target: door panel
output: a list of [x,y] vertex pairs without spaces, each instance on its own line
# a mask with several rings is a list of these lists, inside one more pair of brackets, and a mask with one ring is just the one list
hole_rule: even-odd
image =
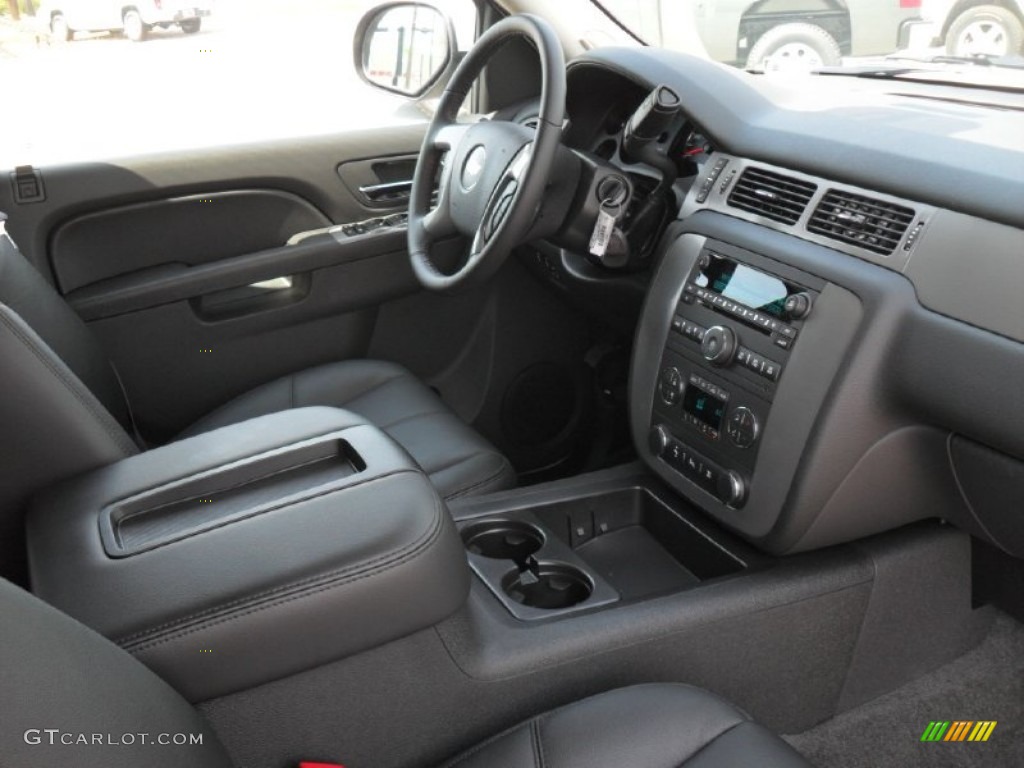
[[22,205],[13,202],[10,185],[0,184],[0,208],[11,216],[7,227],[28,257],[41,269],[51,270],[49,259],[51,240],[59,227],[74,218],[91,213],[177,197],[241,190],[264,190],[291,194],[305,201],[333,223],[346,223],[382,214],[382,210],[361,204],[349,191],[337,173],[339,165],[350,161],[416,154],[422,141],[426,124],[420,123],[263,144],[191,150],[103,163],[85,163],[41,168],[46,195],[45,202]]
[[63,294],[133,271],[175,266],[190,267],[283,245],[292,235],[304,231],[328,226],[332,223],[324,214],[302,198],[290,193],[273,190],[240,190],[177,197],[105,210],[74,218],[57,228],[50,249],[50,259],[58,288]]
[[387,173],[405,171],[391,160],[416,155],[424,130],[423,124],[263,145],[202,150],[106,163],[41,168],[46,194],[44,203],[17,206],[0,184],[0,209],[10,214],[9,229],[28,257],[51,279],[97,335],[119,371],[144,437],[162,442],[230,398],[281,375],[321,363],[365,355],[379,304],[418,291],[409,263],[402,229],[349,237],[324,233],[287,246],[290,236],[401,210],[401,205],[370,207],[350,192],[337,170],[343,164],[357,162],[368,168],[367,184],[392,182]]
[[[115,278],[101,281],[66,295],[67,300],[85,320],[89,321],[141,311],[168,303],[193,299],[287,277],[294,278],[344,264],[358,264],[405,252],[404,230],[390,230],[349,237],[343,235],[323,234],[309,238],[300,243],[219,260],[191,267],[173,262],[146,269],[133,270]],[[396,291],[414,290],[411,268],[399,261],[388,263],[387,270]],[[328,309],[345,312],[347,291],[343,289],[335,294]]]

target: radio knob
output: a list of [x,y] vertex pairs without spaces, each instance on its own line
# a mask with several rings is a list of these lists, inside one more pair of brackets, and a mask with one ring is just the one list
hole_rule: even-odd
[[737,472],[733,470],[729,470],[720,474],[717,486],[717,497],[726,505],[735,508],[741,506],[745,499],[746,495],[746,484],[742,476]]
[[785,301],[783,309],[788,317],[793,320],[800,320],[806,318],[810,313],[812,306],[812,298],[807,292],[800,292],[788,296]]
[[665,427],[660,425],[652,427],[649,433],[649,447],[652,453],[658,457],[662,456],[668,447],[670,438],[669,434]]
[[727,327],[716,325],[706,331],[701,344],[701,351],[705,359],[717,366],[726,366],[731,363],[736,352],[737,346],[735,333]]

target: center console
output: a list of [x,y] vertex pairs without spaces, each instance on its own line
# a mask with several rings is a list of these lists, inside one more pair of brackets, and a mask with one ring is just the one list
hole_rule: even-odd
[[302,408],[257,418],[150,450],[65,483],[37,499],[27,521],[32,590],[41,598],[116,642],[163,677],[193,702],[249,688],[381,645],[438,623],[463,604],[470,584],[464,551],[445,504],[409,455],[383,432],[347,411],[331,408]]
[[530,623],[684,592],[708,582],[739,574],[765,560],[719,530],[702,522],[695,510],[637,468],[627,466],[614,473],[606,473],[609,483],[588,479],[574,490],[568,482],[560,485],[565,495],[538,494],[527,490],[462,503],[452,508],[473,570],[492,595],[516,619]]
[[651,452],[678,474],[719,499],[725,506],[738,509],[746,503],[762,444],[761,437],[772,409],[774,398],[806,319],[812,312],[823,282],[752,252],[711,239],[705,243],[684,279],[661,354],[657,385],[652,393],[649,440]]
[[[859,519],[844,511],[809,538],[807,532],[821,520],[823,507],[849,473],[849,464],[864,452],[842,435],[857,424],[849,418],[854,408],[831,412],[835,419],[820,443],[823,420],[836,402],[834,384],[852,380],[839,374],[849,359],[864,320],[864,304],[855,293],[806,269],[807,265],[831,264],[834,254],[750,224],[734,222],[725,217],[695,214],[671,237],[649,288],[636,337],[631,371],[630,426],[639,457],[682,497],[764,550],[777,554],[847,539]],[[805,472],[807,458],[825,460],[833,450],[832,470]],[[869,389],[851,389],[844,402],[869,396]]]

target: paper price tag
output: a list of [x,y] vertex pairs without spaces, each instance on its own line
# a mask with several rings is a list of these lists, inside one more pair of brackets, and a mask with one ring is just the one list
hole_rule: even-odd
[[602,208],[598,215],[594,230],[589,245],[589,250],[592,255],[598,258],[602,258],[606,252],[612,236],[617,220],[616,216]]

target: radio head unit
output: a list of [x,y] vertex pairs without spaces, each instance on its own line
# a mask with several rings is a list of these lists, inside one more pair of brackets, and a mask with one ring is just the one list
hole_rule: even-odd
[[785,372],[790,355],[819,291],[812,278],[770,261],[766,257],[720,242],[708,241],[701,249],[678,293],[669,331],[663,345],[657,382],[651,397],[649,445],[654,456],[731,508],[743,506],[755,471],[762,436],[778,386]]

